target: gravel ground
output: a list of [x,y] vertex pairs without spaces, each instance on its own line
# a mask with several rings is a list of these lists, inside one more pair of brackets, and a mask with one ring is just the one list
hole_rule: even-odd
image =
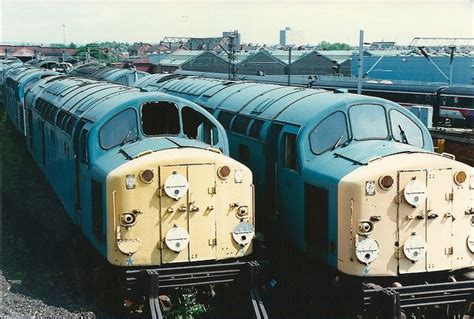
[[5,318],[97,318],[93,312],[84,311],[72,312],[64,307],[48,305],[42,300],[28,296],[16,291],[18,286],[21,285],[21,280],[14,280],[8,281],[3,275],[0,275],[1,295],[0,302],[2,306],[0,313],[0,317]]
[[1,287],[0,318],[102,318],[107,316],[99,316],[90,297],[77,285],[77,271],[73,257],[76,252],[71,248],[75,233],[74,228],[56,196],[49,186],[42,173],[25,148],[24,139],[15,132],[4,111],[0,107],[0,125],[2,193],[1,210],[1,266],[0,283]]

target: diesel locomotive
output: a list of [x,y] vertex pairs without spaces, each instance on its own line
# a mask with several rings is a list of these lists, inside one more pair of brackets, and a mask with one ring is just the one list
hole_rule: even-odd
[[[474,288],[472,277],[474,266],[474,168],[457,161],[451,154],[435,154],[429,132],[413,114],[398,104],[378,98],[339,92],[247,82],[164,75],[155,75],[138,81],[134,85],[145,91],[159,91],[195,102],[215,116],[228,133],[231,156],[250,167],[254,175],[258,212],[257,229],[283,239],[308,260],[318,261],[330,269],[339,287],[363,286],[362,302],[365,309],[370,309],[383,318],[399,318],[404,311],[407,315],[427,306],[454,305],[471,301]],[[274,220],[276,227],[269,229]]]
[[[470,85],[452,85],[448,86],[443,83],[397,83],[397,81],[391,81],[383,80],[379,81],[373,80],[364,80],[361,94],[387,99],[409,108],[413,106],[427,106],[433,108],[433,125],[474,128],[474,86]],[[296,75],[291,77],[291,85],[299,87],[308,87],[332,90],[346,90],[350,93],[357,93],[357,82],[353,79],[336,78],[328,79],[315,76],[300,76]],[[288,75],[267,75],[263,76],[253,75],[241,75],[238,79],[263,83],[285,85],[288,81]],[[229,74],[217,73],[205,73],[193,71],[179,71],[178,74],[214,78],[227,79]]]
[[25,65],[21,65],[7,71],[3,88],[4,102],[4,106],[10,119],[15,127],[20,133],[21,135],[25,136],[25,98],[25,94],[29,87],[33,85],[41,79],[58,74],[57,72]]
[[72,76],[88,78],[105,81],[113,82],[113,83],[131,86],[133,83],[142,78],[150,75],[148,72],[138,71],[133,68],[123,68],[121,69],[108,66],[91,63],[87,64],[80,65],[69,70],[68,74]]
[[[137,89],[109,83],[49,73],[20,67],[15,74],[9,74],[5,86],[8,97],[4,102],[11,120],[25,137],[27,148],[53,188],[67,213],[85,237],[106,261],[121,285],[121,300],[146,302],[149,315],[154,318],[162,318],[159,296],[169,288],[230,283],[242,280],[247,284],[258,266],[252,258],[255,216],[252,174],[247,167],[227,156],[229,149],[226,133],[222,125],[201,107],[187,100],[156,92],[142,92]],[[262,303],[257,304],[258,292],[250,287],[256,317],[265,312]]]

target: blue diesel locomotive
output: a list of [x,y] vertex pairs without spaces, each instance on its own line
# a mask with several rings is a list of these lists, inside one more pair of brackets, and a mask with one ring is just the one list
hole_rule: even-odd
[[[474,168],[455,160],[450,154],[435,154],[429,132],[416,117],[400,105],[383,99],[352,94],[274,85],[180,76],[154,75],[152,80],[145,78],[134,84],[146,91],[158,91],[190,100],[202,106],[216,117],[228,133],[231,156],[250,167],[254,174],[258,212],[257,229],[268,234],[276,234],[307,258],[318,260],[330,268],[339,286],[346,287],[345,282],[365,283],[363,293],[365,307],[370,308],[380,298],[389,301],[378,309],[384,318],[399,318],[402,311],[408,312],[425,306],[462,303],[472,299],[474,280],[460,280],[472,275],[474,264]],[[275,229],[269,229],[273,220],[277,220]]]
[[[25,122],[24,129],[27,147],[64,206],[66,211],[85,237],[106,261],[114,280],[121,280],[121,300],[131,300],[139,304],[147,301],[149,314],[154,318],[162,318],[159,297],[167,288],[228,283],[243,280],[259,266],[251,257],[254,233],[254,208],[252,174],[248,168],[229,157],[227,136],[221,124],[202,108],[186,100],[155,92],[146,93],[137,89],[103,82],[55,74],[41,80],[46,71],[34,71],[26,68],[15,76],[15,81],[6,83],[7,90],[22,87],[16,98],[23,100],[24,93]],[[263,305],[255,303],[259,293],[251,287],[250,292],[256,317],[265,312]],[[20,109],[17,99],[4,101],[7,110]],[[36,83],[30,87],[27,83],[31,73],[35,75]],[[17,121],[14,111],[9,113],[13,122]]]
[[25,137],[25,105],[24,100],[26,91],[37,82],[41,79],[55,75],[59,75],[56,72],[25,65],[13,68],[5,73],[5,81],[3,86],[4,106],[10,119],[18,131]]
[[68,74],[72,76],[88,78],[116,83],[119,84],[131,86],[135,82],[140,79],[144,77],[149,76],[149,73],[141,71],[138,71],[132,68],[122,68],[122,69],[96,64],[91,63],[87,64],[80,65],[69,70]]

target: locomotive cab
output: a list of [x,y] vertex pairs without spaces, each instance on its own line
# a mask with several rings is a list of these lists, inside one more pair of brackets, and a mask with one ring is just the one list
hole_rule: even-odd
[[[280,175],[286,192],[291,192],[290,187],[299,192],[301,201],[305,203],[301,215],[282,215],[282,223],[291,228],[293,218],[304,220],[304,229],[292,228],[293,241],[306,255],[322,259],[344,274],[361,277],[382,276],[394,276],[417,273],[468,269],[474,266],[474,253],[472,244],[474,195],[472,180],[474,172],[470,166],[455,161],[451,155],[432,154],[432,142],[422,124],[409,113],[388,103],[357,103],[330,110],[319,116],[318,124],[300,129],[294,148],[295,166],[301,173]],[[283,149],[290,149],[287,129],[283,129],[279,139]],[[284,151],[282,155],[287,156],[288,151]]]
[[254,235],[252,174],[249,169],[232,159],[223,155],[228,149],[225,132],[217,121],[188,102],[150,99],[139,103],[139,108],[125,107],[100,119],[88,134],[89,161],[94,164],[92,171],[92,225],[86,227],[95,243],[103,250],[107,244],[105,254],[111,264],[125,266],[142,266],[197,261],[231,259],[249,255],[252,251],[252,240]]

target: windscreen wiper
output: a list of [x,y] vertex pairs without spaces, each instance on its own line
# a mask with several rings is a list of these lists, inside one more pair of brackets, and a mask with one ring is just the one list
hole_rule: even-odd
[[138,136],[134,139],[127,141],[134,129],[134,127],[131,127],[127,134],[123,140],[120,144],[122,147],[125,143],[129,142],[134,141],[138,139]]
[[399,131],[400,129],[400,134],[402,138],[402,142],[406,144],[409,144],[408,139],[407,139],[405,131],[402,129],[401,125],[398,125]]
[[331,149],[331,150],[335,150],[339,145],[339,144],[341,141],[344,135],[343,133],[337,140]]

